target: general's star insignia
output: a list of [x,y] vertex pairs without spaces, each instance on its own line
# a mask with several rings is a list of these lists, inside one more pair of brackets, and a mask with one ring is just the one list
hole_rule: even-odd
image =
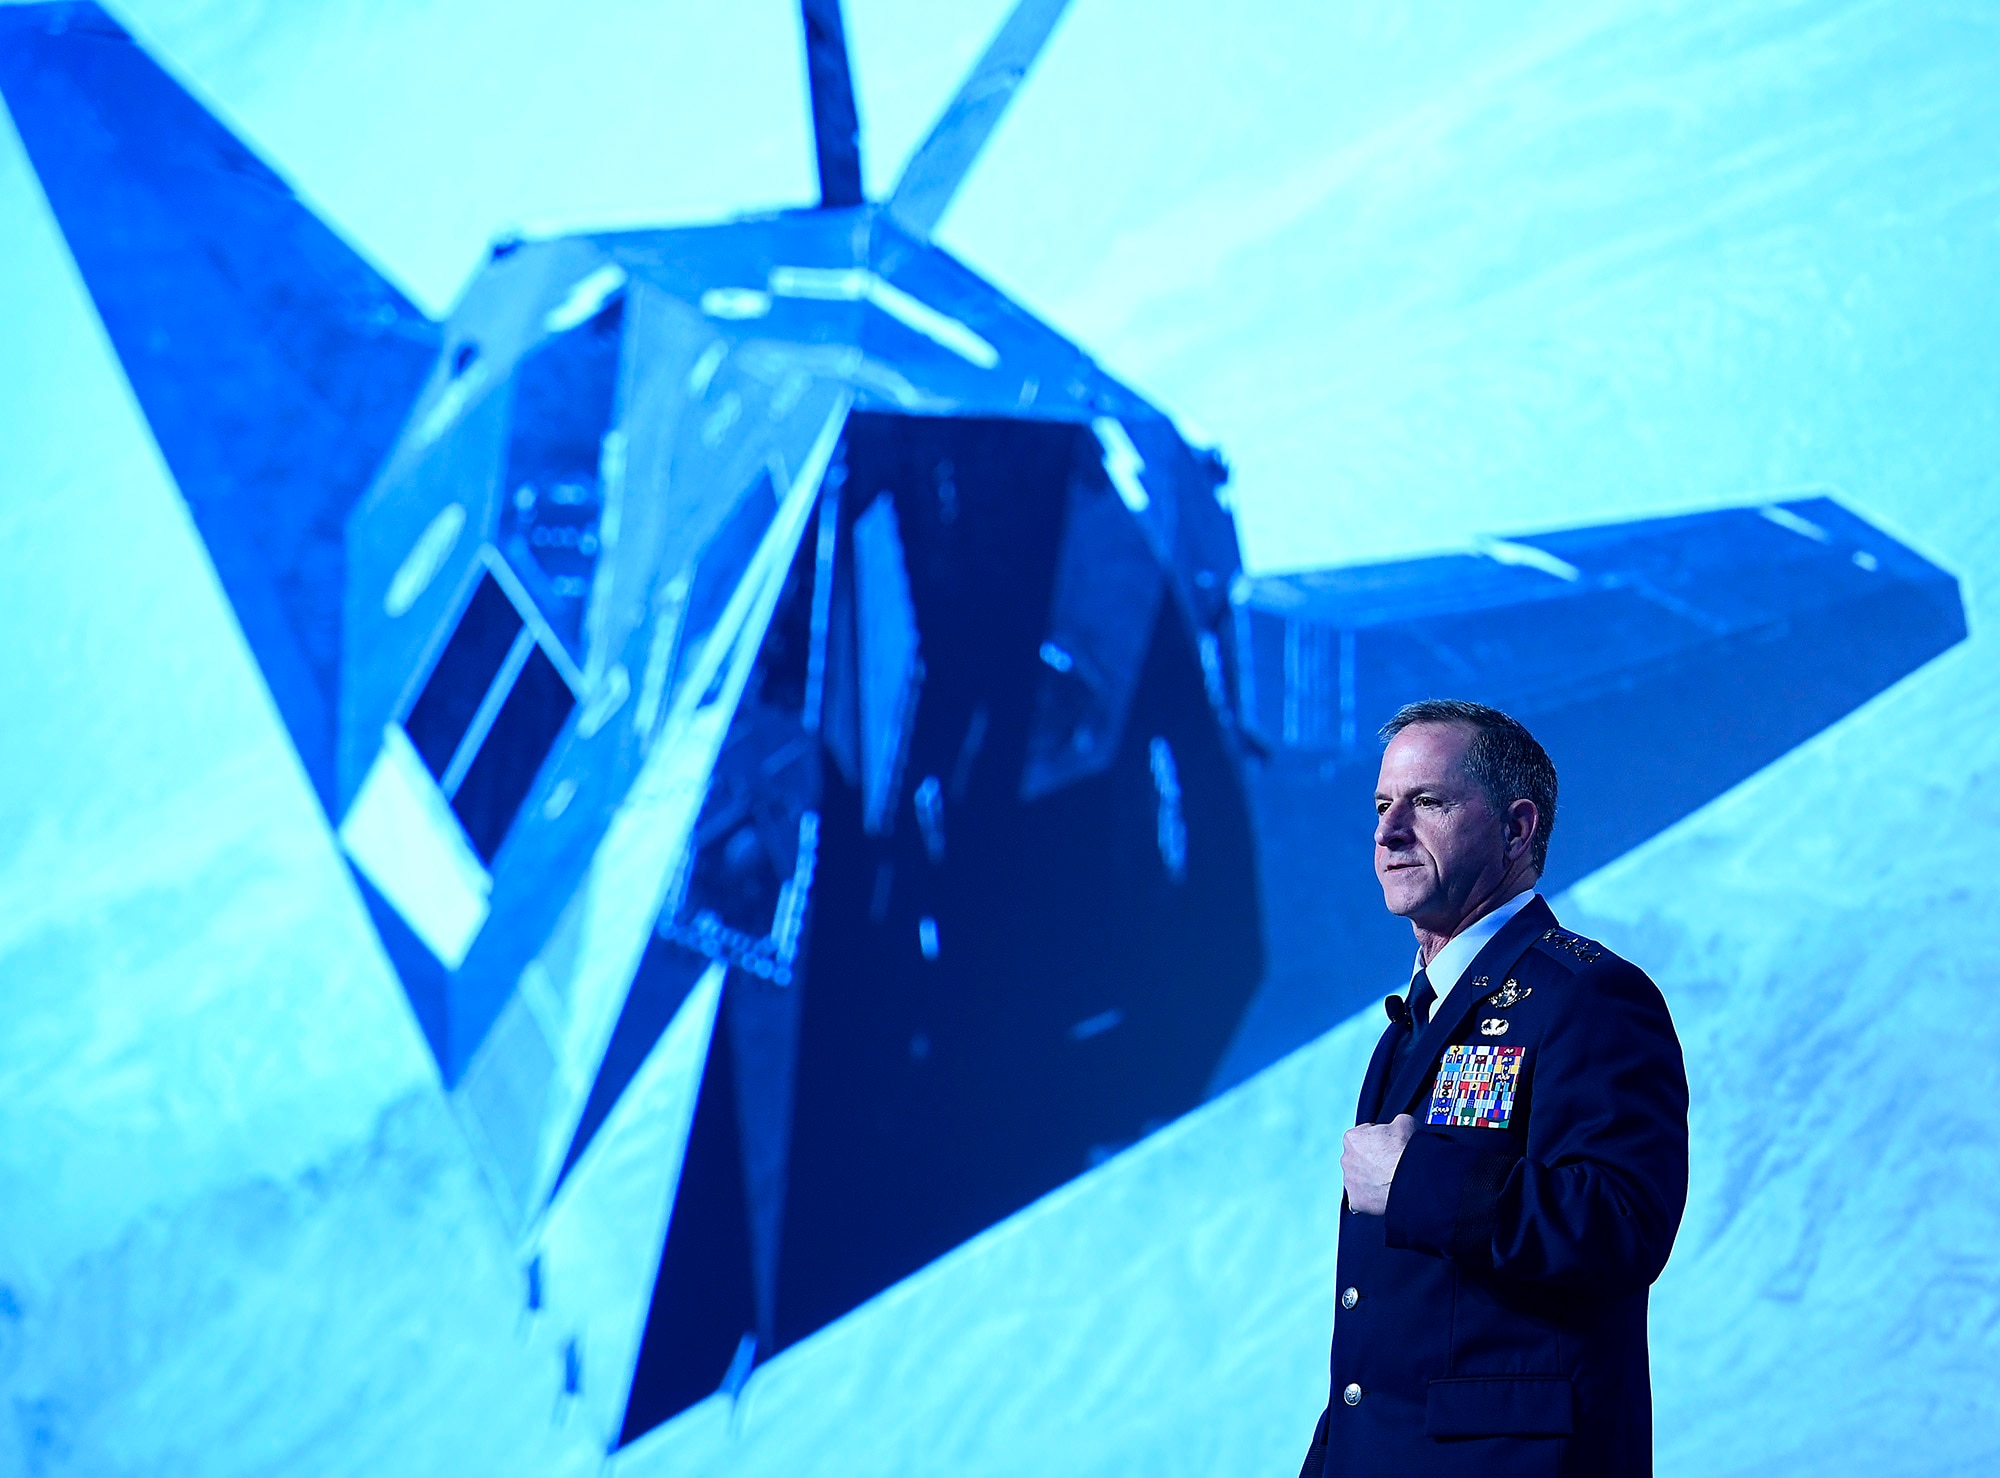
[[1522,988],[1515,979],[1509,978],[1500,990],[1494,992],[1485,999],[1492,1005],[1501,1009],[1507,1009],[1532,995],[1532,988]]

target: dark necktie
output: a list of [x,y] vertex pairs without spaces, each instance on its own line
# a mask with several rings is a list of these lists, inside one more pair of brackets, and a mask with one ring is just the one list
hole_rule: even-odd
[[1437,999],[1437,994],[1428,978],[1427,970],[1420,968],[1414,977],[1409,999],[1409,1009],[1413,1024],[1413,1032],[1421,1032],[1428,1024],[1432,1009]]
[[1417,1039],[1429,1022],[1431,1010],[1438,996],[1430,982],[1426,971],[1419,968],[1414,977],[1408,1000],[1409,1032],[1398,1044],[1392,1056],[1389,1077],[1391,1081],[1399,1074],[1411,1052]]

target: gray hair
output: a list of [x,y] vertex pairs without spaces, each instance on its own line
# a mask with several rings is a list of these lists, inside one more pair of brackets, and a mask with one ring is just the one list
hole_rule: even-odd
[[1503,812],[1517,799],[1528,799],[1536,808],[1539,820],[1531,845],[1531,862],[1539,874],[1545,867],[1548,843],[1556,818],[1558,785],[1556,769],[1545,750],[1524,725],[1498,709],[1464,700],[1428,699],[1404,705],[1379,731],[1385,745],[1406,728],[1420,724],[1456,725],[1471,730],[1473,738],[1466,755],[1466,768],[1497,811]]

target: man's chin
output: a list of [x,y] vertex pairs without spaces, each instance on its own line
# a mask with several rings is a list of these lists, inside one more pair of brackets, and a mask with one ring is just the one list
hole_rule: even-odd
[[1423,911],[1431,899],[1430,891],[1398,888],[1385,880],[1383,887],[1385,907],[1388,912],[1397,917],[1408,918]]

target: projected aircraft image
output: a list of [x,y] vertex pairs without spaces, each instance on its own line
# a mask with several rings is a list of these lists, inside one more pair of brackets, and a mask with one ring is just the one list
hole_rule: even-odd
[[1063,0],[1020,0],[885,199],[863,198],[856,102],[836,0],[802,0],[819,203],[705,226],[501,239],[441,322],[413,305],[92,3],[0,8],[0,94],[347,865],[519,1254],[526,1306],[564,1333],[550,1381],[581,1401],[601,1447],[620,1451],[975,1237],[1368,1007],[1408,964],[1408,937],[1326,839],[1369,805],[1380,725],[1402,702],[1443,692],[1501,705],[1536,728],[1563,774],[1553,891],[1628,852],[1837,721],[1966,636],[1957,580],[1832,497],[1813,492],[1713,511],[1492,537],[1470,553],[1256,576],[1244,572],[1224,458],[932,240],[937,225],[1065,11]]

